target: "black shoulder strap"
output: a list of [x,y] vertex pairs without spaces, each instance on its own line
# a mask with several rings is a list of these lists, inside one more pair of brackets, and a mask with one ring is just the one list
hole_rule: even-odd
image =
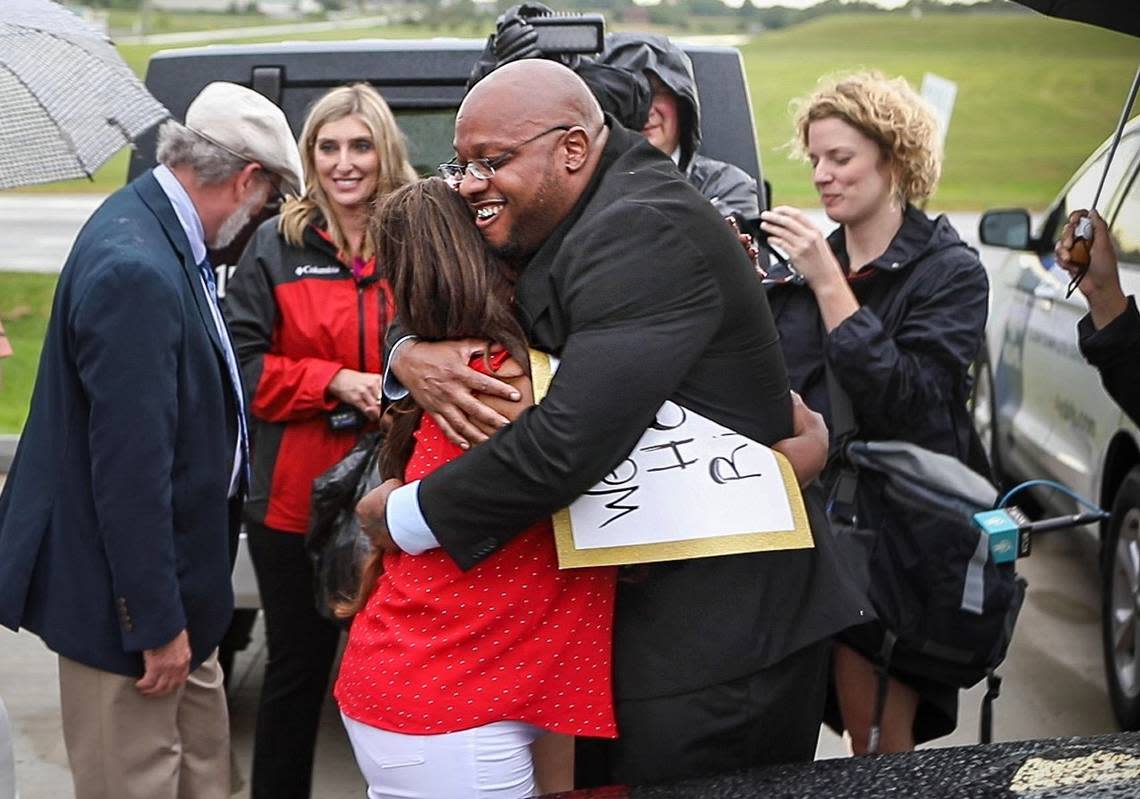
[[826,344],[828,332],[820,316],[820,327],[823,338],[823,358],[829,399],[832,428],[831,434],[833,438],[845,445],[849,439],[853,437],[857,430],[857,425],[852,404],[849,396],[838,380],[828,357]]
[[[858,472],[846,457],[846,449],[850,442],[856,438],[858,426],[850,397],[839,381],[830,362],[827,344],[829,333],[820,311],[819,316],[819,327],[821,334],[821,347],[830,406],[831,438],[836,442],[834,464],[829,464],[835,476],[827,507],[830,516],[853,526],[858,524],[857,500]],[[911,264],[909,274],[905,275],[897,290],[902,289],[911,279],[915,267]]]
[[827,512],[832,518],[853,526],[858,525],[857,501],[858,475],[856,470],[846,457],[846,447],[854,437],[857,427],[850,398],[838,381],[831,366],[826,351],[826,341],[827,331],[821,316],[820,327],[824,340],[823,358],[830,405],[831,423],[831,437],[836,443],[834,463],[829,465],[834,469],[834,481],[827,505]]

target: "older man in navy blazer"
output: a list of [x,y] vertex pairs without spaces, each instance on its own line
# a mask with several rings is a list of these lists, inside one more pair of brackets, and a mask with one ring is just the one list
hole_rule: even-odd
[[60,277],[26,427],[0,501],[0,624],[35,631],[60,658],[61,707],[77,799],[145,799],[228,796],[228,722],[216,649],[233,612],[230,573],[231,522],[245,484],[246,443],[242,390],[228,333],[219,311],[206,246],[219,247],[235,236],[282,182],[295,192],[301,184],[301,163],[285,115],[267,99],[236,84],[216,83],[205,87],[187,110],[185,126],[169,120],[158,133],[158,166],[108,198],[80,232]]

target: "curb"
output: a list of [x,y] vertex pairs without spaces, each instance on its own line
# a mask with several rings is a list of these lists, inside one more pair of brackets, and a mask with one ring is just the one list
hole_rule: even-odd
[[14,457],[19,440],[19,436],[15,435],[0,435],[0,473],[7,473]]

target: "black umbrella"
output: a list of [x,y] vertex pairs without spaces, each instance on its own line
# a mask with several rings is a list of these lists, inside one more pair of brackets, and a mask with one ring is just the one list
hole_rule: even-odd
[[1135,3],[1128,0],[1013,0],[1020,4],[1050,16],[1086,23],[1140,37],[1140,12]]

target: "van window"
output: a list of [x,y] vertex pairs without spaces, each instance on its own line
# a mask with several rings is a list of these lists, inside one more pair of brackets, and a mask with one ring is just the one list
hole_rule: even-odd
[[1128,263],[1140,267],[1140,177],[1134,175],[1131,184],[1120,205],[1112,225],[1112,236],[1121,263]]
[[394,110],[394,115],[399,126],[405,136],[410,161],[418,174],[422,177],[437,175],[437,165],[449,161],[453,156],[453,138],[456,110],[452,108],[445,109],[418,109]]
[[[1105,165],[1107,150],[1077,177],[1063,199],[1053,219],[1054,223],[1049,240],[1050,245],[1058,240],[1069,215],[1073,210],[1089,208],[1092,202]],[[1133,134],[1123,137],[1119,144],[1100,196],[1099,205],[1102,214],[1115,194],[1122,177],[1126,174],[1140,146],[1140,134]]]

